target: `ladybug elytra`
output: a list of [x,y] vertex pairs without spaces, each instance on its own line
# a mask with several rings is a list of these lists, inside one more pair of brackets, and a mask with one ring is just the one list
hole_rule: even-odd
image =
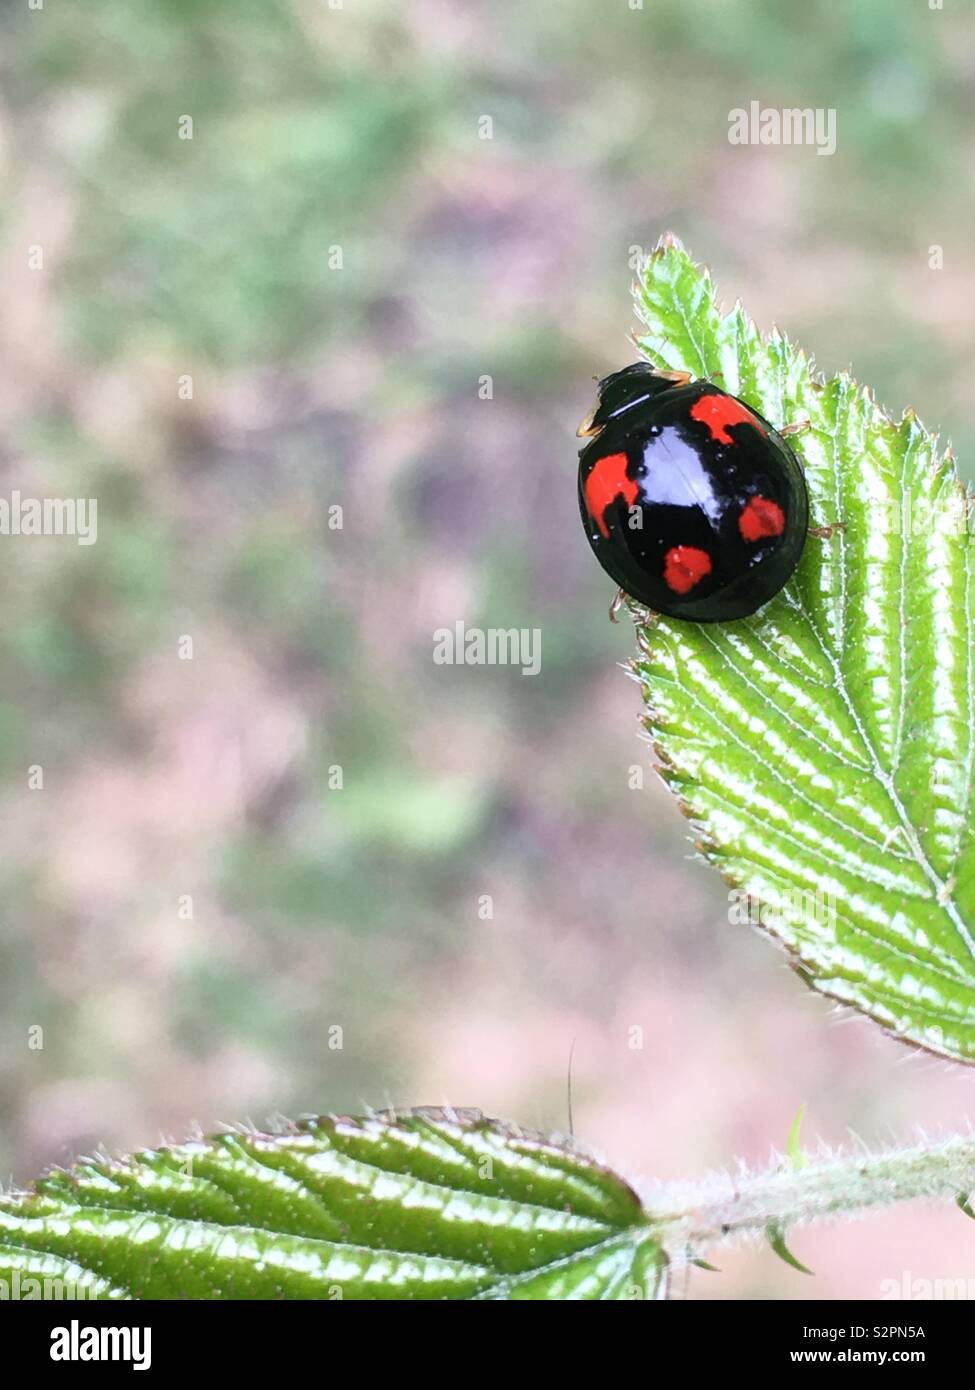
[[579,503],[586,535],[599,563],[624,592],[656,613],[699,622],[725,621],[753,614],[779,591],[795,571],[807,536],[808,498],[801,465],[781,436],[754,409],[705,380],[692,381],[686,373],[663,373],[641,361],[600,381],[596,409],[578,432],[591,438],[579,455]]

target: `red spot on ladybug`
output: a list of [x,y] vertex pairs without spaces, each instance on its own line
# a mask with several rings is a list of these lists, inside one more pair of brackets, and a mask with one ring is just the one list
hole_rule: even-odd
[[722,393],[702,395],[692,406],[689,413],[693,419],[706,425],[713,439],[718,442],[730,445],[735,442],[728,432],[728,426],[744,423],[751,425],[764,437],[767,433],[766,429],[750,410],[735,398]]
[[679,545],[667,551],[664,563],[664,579],[670,589],[679,594],[686,594],[712,571],[712,562],[708,553],[700,548],[686,545]]
[[624,451],[603,457],[598,461],[587,477],[584,488],[587,507],[604,538],[609,538],[609,530],[604,518],[605,509],[621,494],[629,507],[635,503],[639,494],[638,483],[627,476],[628,457]]
[[754,496],[748,502],[740,514],[738,524],[740,533],[746,542],[755,542],[763,539],[781,535],[785,527],[785,515],[781,507],[772,500],[759,496]]

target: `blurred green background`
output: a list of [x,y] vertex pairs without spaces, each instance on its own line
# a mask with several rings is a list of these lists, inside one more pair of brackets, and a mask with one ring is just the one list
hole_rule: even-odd
[[[728,922],[727,889],[692,857],[683,826],[637,738],[638,693],[621,672],[633,635],[605,619],[612,586],[591,560],[576,514],[574,428],[591,404],[592,378],[630,361],[632,264],[670,227],[714,270],[720,292],[805,343],[826,370],[850,364],[894,410],[910,404],[973,458],[975,20],[916,0],[678,2],[385,0],[145,0],[29,10],[21,0],[0,8],[0,494],[98,498],[98,544],[51,538],[1,538],[0,1178],[24,1179],[95,1145],[140,1145],[245,1116],[399,1103],[470,1104],[544,1128],[564,1128],[570,1046],[576,1131],[634,1178],[691,1176],[736,1157],[763,1164],[805,1101],[809,1136],[884,1142],[919,1125],[954,1127],[972,1110],[972,1076],[911,1054],[802,989],[773,946]],[[883,1278],[968,1276],[975,1248],[957,1213],[903,1213],[792,1242],[819,1277],[808,1280],[763,1251],[724,1256],[722,1275],[694,1274],[690,1297],[876,1297]],[[749,104],[837,108],[837,152],[729,145],[728,111]],[[542,630],[542,672],[433,664],[433,631],[456,623]]]

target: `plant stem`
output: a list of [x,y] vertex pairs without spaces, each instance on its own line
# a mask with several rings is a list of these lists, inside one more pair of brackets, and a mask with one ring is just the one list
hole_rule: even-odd
[[697,1249],[739,1237],[762,1236],[770,1230],[783,1230],[795,1224],[837,1215],[856,1216],[881,1206],[919,1199],[951,1200],[975,1190],[975,1138],[957,1136],[944,1141],[873,1154],[865,1153],[807,1161],[801,1168],[784,1159],[781,1165],[761,1173],[717,1174],[697,1184],[665,1184],[647,1196],[646,1209],[652,1219],[667,1228],[661,1234],[666,1244]]

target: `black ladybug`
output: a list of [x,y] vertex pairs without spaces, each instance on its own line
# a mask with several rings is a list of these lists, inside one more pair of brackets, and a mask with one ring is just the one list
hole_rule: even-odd
[[580,454],[578,491],[582,519],[590,545],[603,568],[626,593],[655,612],[699,622],[725,621],[753,614],[782,588],[796,569],[807,536],[808,496],[801,466],[783,438],[752,408],[706,381],[692,381],[688,374],[659,372],[646,363],[636,363],[599,382],[597,407],[578,432],[591,438]]

